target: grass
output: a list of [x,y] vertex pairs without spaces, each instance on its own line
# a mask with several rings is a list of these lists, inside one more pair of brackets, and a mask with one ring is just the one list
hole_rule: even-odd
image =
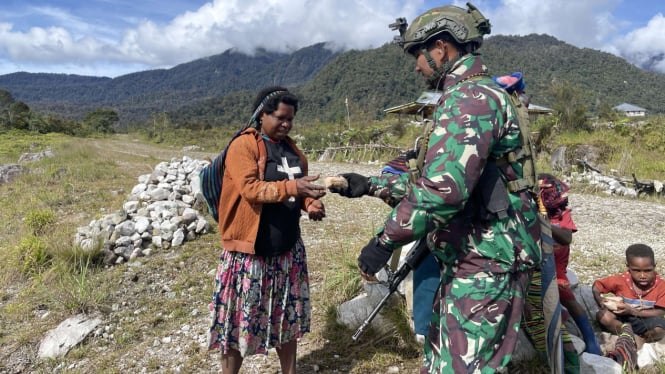
[[634,173],[639,180],[663,180],[665,173],[665,160],[662,156],[665,150],[661,143],[652,141],[654,137],[660,138],[665,131],[665,118],[655,117],[649,126],[644,126],[644,130],[632,127],[623,130],[618,128],[609,129],[605,128],[590,132],[584,131],[566,133],[557,135],[555,142],[556,146],[567,146],[567,155],[569,159],[582,158],[583,154],[579,152],[580,146],[592,145],[599,157],[595,164],[608,174],[612,171],[618,176],[629,177]]
[[[149,173],[158,162],[182,156],[181,145],[147,146],[127,135],[83,140],[57,135],[40,135],[11,132],[0,137],[0,162],[15,163],[22,152],[39,152],[49,146],[57,157],[28,164],[31,172],[0,188],[0,263],[4,264],[0,277],[0,372],[24,352],[30,358],[28,365],[33,372],[51,372],[57,367],[74,367],[67,372],[88,372],[100,367],[104,373],[137,372],[144,367],[150,372],[168,372],[177,365],[182,372],[206,371],[218,359],[194,342],[184,345],[176,364],[163,357],[146,355],[156,341],[176,332],[196,319],[207,319],[206,309],[211,293],[211,270],[215,268],[218,254],[218,238],[214,232],[176,249],[155,251],[152,256],[133,263],[107,268],[101,265],[100,249],[86,252],[71,245],[76,228],[120,208],[139,175]],[[320,373],[346,372],[355,374],[384,372],[392,366],[404,373],[417,372],[421,362],[420,349],[410,332],[403,303],[397,297],[385,311],[385,316],[397,322],[394,330],[382,333],[368,329],[357,342],[351,342],[352,331],[337,323],[335,307],[356,295],[362,287],[355,267],[358,251],[374,233],[388,212],[387,206],[377,199],[350,200],[334,195],[325,196],[327,218],[321,223],[302,221],[302,231],[307,243],[313,308],[312,332],[303,339],[299,365],[304,368],[318,367]],[[43,335],[66,318],[80,312],[99,314],[104,321],[102,334],[94,334],[63,358],[39,362],[33,357]],[[613,153],[607,157],[608,167],[622,159],[619,154],[632,148],[621,146],[616,139],[607,135],[590,138],[593,142],[604,140]],[[638,155],[639,147],[633,147],[630,161],[641,170],[650,170],[641,164],[654,155]],[[561,144],[581,144],[584,134],[561,136]],[[606,259],[598,258],[593,266],[606,267]],[[326,175],[330,170],[312,170]],[[199,317],[192,316],[196,309]]]

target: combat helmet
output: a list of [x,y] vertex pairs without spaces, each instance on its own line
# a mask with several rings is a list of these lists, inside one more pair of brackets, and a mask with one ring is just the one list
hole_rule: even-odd
[[449,34],[458,44],[467,48],[467,52],[473,52],[481,46],[484,35],[491,33],[491,26],[489,20],[485,18],[477,8],[470,3],[467,3],[468,10],[453,5],[432,8],[414,19],[411,25],[407,27],[407,21],[403,18],[398,18],[390,27],[395,30],[399,30],[400,36],[395,37],[395,41],[408,53],[413,54],[420,49],[424,49],[430,41],[444,32]]

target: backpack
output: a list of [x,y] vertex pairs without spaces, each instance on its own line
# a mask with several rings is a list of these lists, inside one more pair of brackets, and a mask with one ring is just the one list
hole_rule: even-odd
[[217,156],[199,172],[200,189],[208,208],[210,214],[216,222],[219,222],[219,217],[218,210],[223,183],[224,169],[224,164],[227,152],[230,145],[235,139],[243,133],[246,128],[243,128],[235,133],[231,139],[218,156]]

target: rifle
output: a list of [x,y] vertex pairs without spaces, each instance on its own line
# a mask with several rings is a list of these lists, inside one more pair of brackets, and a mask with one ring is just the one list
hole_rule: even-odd
[[415,270],[429,253],[425,238],[421,238],[416,241],[407,254],[403,264],[394,272],[387,268],[388,278],[387,284],[388,286],[388,292],[377,305],[356,331],[352,337],[355,342],[361,334],[365,330],[380,311],[385,305],[390,297],[397,289],[399,285],[412,270]]

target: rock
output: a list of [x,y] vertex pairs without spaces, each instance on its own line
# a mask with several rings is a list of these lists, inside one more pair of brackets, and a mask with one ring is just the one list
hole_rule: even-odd
[[41,342],[38,353],[38,357],[43,358],[55,358],[64,356],[72,348],[78,344],[103,321],[99,318],[94,316],[88,316],[83,314],[79,314],[66,320],[61,323],[54,329],[49,331]]
[[565,155],[567,147],[565,146],[561,146],[553,151],[550,160],[550,165],[552,170],[559,171],[563,171],[567,170],[569,166],[566,161]]
[[590,354],[585,352],[580,357],[580,374],[622,374],[622,369],[620,365],[612,359],[602,356]]
[[179,229],[174,233],[173,238],[171,244],[173,247],[180,246],[183,244],[185,238],[185,234],[183,229]]
[[43,151],[36,153],[25,153],[21,154],[18,161],[19,163],[32,162],[38,161],[44,158],[51,158],[55,157],[55,154],[50,150],[52,149],[47,149]]
[[199,235],[209,233],[210,227],[205,218],[193,205],[197,203],[195,192],[199,187],[198,175],[206,162],[183,157],[182,159],[173,159],[169,162],[159,162],[151,174],[145,174],[138,177],[139,183],[132,190],[128,200],[123,204],[122,209],[97,221],[92,221],[87,227],[78,227],[74,240],[74,244],[91,248],[97,243],[105,243],[105,264],[119,264],[145,254],[144,250],[150,248],[166,249],[183,245],[184,241],[194,241]]
[[[378,283],[365,283],[365,288],[366,292],[357,296],[351,300],[345,302],[337,307],[337,320],[344,325],[351,329],[356,329],[361,326],[364,321],[372,312],[382,298],[388,291],[385,285]],[[387,332],[391,330],[390,322],[379,313],[375,317],[369,325],[382,333]]]
[[641,349],[637,353],[637,363],[639,368],[644,368],[644,367],[658,363],[660,359],[658,355],[651,342],[643,345]]
[[520,362],[529,361],[533,359],[537,356],[537,353],[531,342],[522,329],[521,328],[518,335],[518,339],[511,361],[515,363]]
[[167,200],[169,196],[170,192],[162,188],[157,188],[149,193],[151,199],[155,201],[160,201]]
[[592,287],[587,285],[575,287],[573,291],[578,302],[587,312],[588,316],[591,321],[596,321],[596,313],[598,312],[599,308],[593,296]]
[[136,220],[135,224],[135,228],[137,233],[141,234],[147,231],[151,228],[149,219],[145,217],[138,217]]
[[26,170],[21,165],[17,164],[8,164],[4,165],[0,165],[0,185],[11,182],[13,180]]

